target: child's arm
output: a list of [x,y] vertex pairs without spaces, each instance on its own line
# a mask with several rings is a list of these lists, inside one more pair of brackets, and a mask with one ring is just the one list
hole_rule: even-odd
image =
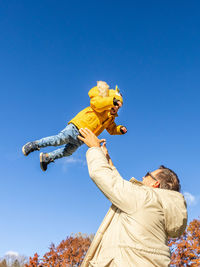
[[109,125],[106,129],[110,135],[121,135],[126,133],[127,131],[126,127],[121,125],[116,125],[116,124],[114,121],[113,123]]

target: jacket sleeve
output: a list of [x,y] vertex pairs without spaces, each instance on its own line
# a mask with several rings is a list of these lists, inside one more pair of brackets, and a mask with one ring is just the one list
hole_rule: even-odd
[[90,101],[90,105],[95,111],[99,112],[103,112],[105,110],[110,109],[113,105],[113,97],[107,96],[109,97],[96,96],[94,97],[92,97]]
[[109,165],[105,156],[101,148],[92,147],[88,150],[86,155],[89,173],[91,178],[97,186],[110,201],[118,208],[126,213],[130,213],[134,212],[141,207],[144,202],[144,197],[143,190],[137,188],[139,187],[128,181],[123,179],[115,168]]
[[121,130],[120,132],[120,127],[121,129],[122,125],[116,125],[116,124],[114,121],[113,123],[109,125],[106,129],[110,135],[122,135]]

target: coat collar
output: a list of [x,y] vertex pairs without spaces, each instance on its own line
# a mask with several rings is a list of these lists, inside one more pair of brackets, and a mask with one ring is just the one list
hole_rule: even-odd
[[143,186],[145,185],[141,182],[137,180],[133,177],[129,180],[132,184],[133,183],[139,186]]

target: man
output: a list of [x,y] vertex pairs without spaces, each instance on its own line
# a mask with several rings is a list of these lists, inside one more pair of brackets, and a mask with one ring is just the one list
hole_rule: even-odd
[[105,142],[102,148],[99,144],[106,140],[99,140],[90,130],[85,128],[80,130],[82,136],[78,137],[90,147],[86,154],[90,177],[107,198],[111,201],[112,205],[96,234],[82,264],[82,267],[110,267],[115,266],[119,267],[140,266],[152,266],[165,267],[170,265],[170,251],[167,245],[168,237],[178,237],[184,232],[187,222],[187,213],[186,204],[183,196],[180,192],[180,184],[177,175],[171,170],[163,166],[153,172],[149,172],[143,177],[143,181],[140,182],[133,178],[129,181],[124,180],[113,165],[105,147]]

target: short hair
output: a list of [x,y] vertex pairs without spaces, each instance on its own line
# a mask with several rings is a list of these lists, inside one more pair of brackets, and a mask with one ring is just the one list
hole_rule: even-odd
[[160,188],[165,189],[172,190],[180,192],[181,188],[180,182],[178,177],[176,173],[172,170],[162,165],[158,168],[161,170],[156,176],[160,182]]

